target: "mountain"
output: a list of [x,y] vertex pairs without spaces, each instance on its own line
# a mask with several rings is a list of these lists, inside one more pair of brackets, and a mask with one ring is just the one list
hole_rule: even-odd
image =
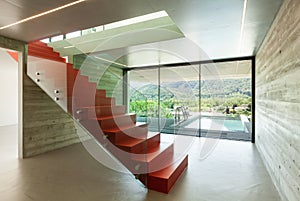
[[[201,88],[200,92],[201,94],[201,98],[222,97],[230,97],[239,94],[246,97],[251,97],[251,78],[245,79],[237,79],[215,80],[205,80],[201,81]],[[160,94],[161,92],[161,100],[167,100],[174,97],[182,99],[192,99],[199,96],[199,81],[179,81],[177,82],[171,82],[161,83]],[[149,84],[139,88],[137,91],[131,91],[130,96],[131,94],[131,99],[136,100],[141,100],[146,98],[149,100],[158,100],[158,85]]]

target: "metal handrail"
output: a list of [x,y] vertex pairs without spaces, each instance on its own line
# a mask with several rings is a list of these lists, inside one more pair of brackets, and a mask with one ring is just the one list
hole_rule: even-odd
[[[188,107],[184,106],[180,106],[176,108],[175,111],[175,123],[178,124],[179,124],[187,120],[189,116],[189,112]],[[183,118],[181,121],[181,114],[182,113]]]

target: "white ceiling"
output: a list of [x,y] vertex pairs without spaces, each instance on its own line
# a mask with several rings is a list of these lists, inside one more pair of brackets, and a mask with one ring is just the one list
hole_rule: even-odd
[[[24,41],[33,41],[47,37],[84,29],[97,26],[155,12],[162,10],[166,11],[185,36],[207,54],[208,57],[212,59],[255,55],[269,28],[283,0],[248,0],[245,21],[245,27],[240,50],[241,23],[242,19],[244,0],[87,0],[84,2],[73,6],[39,18],[4,29],[0,30],[0,35]],[[0,27],[7,25],[37,14],[63,5],[72,2],[76,0],[53,0],[49,1],[33,0],[2,0],[0,3]]]

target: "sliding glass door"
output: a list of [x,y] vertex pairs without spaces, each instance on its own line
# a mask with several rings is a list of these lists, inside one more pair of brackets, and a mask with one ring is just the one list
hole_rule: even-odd
[[150,130],[171,134],[188,135],[231,139],[242,140],[251,140],[251,126],[252,116],[251,107],[252,103],[251,80],[251,73],[252,65],[251,60],[244,60],[242,61],[236,61],[213,63],[168,67],[162,66],[150,69],[145,69],[131,70],[129,74],[130,92],[129,96],[130,102],[130,112],[135,112],[138,116],[138,121],[148,121]]
[[159,115],[159,86],[158,77],[159,73],[158,69],[150,69],[145,70],[138,70],[129,72],[129,81],[128,79],[129,87],[129,112],[136,113],[138,122],[148,122],[149,131],[159,132],[160,128]]
[[161,131],[164,133],[179,134],[184,133],[188,135],[199,135],[199,118],[200,114],[199,109],[199,65],[192,66],[181,67],[160,68],[160,103]]
[[251,140],[251,106],[252,102],[251,83],[251,73],[252,65],[250,60],[244,61],[237,61],[207,64],[201,64],[201,83],[200,81],[201,88],[201,136],[212,137],[241,140]]

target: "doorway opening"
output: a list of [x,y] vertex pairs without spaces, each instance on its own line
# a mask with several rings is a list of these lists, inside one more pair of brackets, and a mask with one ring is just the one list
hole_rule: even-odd
[[0,48],[0,91],[1,95],[0,108],[0,155],[1,161],[5,161],[7,159],[18,158],[18,146],[19,142],[18,137],[18,115],[19,117],[18,103],[19,97],[18,88],[18,52],[2,48]]

